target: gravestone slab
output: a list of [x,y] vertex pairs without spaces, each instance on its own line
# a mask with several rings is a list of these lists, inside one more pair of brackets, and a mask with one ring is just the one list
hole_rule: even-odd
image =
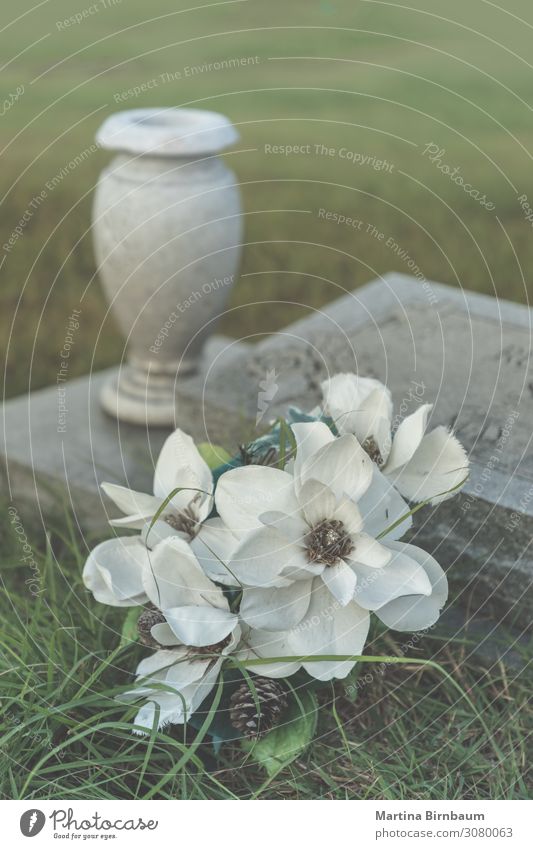
[[[216,368],[185,390],[204,393],[218,409],[241,409],[253,420],[261,407],[262,422],[282,413],[290,402],[310,410],[320,398],[320,381],[338,371],[353,371],[382,380],[392,389],[396,412],[404,416],[421,403],[435,402],[430,424],[453,427],[471,457],[471,475],[461,495],[432,510],[426,508],[418,513],[413,540],[436,554],[465,595],[474,591],[479,607],[490,602],[523,622],[531,621],[533,562],[531,543],[533,535],[533,368],[531,360],[531,310],[523,306],[394,273],[344,296],[319,312],[291,325],[241,355],[226,372]],[[265,410],[265,394],[272,397]]]

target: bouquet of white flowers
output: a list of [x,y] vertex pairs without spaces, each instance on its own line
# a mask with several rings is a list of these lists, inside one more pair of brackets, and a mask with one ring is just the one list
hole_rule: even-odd
[[122,698],[142,702],[132,730],[151,734],[166,725],[188,723],[204,737],[208,732],[217,743],[236,738],[266,766],[287,761],[312,739],[316,709],[315,688],[323,683],[348,676],[363,657],[372,612],[390,629],[415,632],[435,624],[449,592],[444,571],[430,554],[402,539],[412,526],[412,515],[419,506],[449,498],[464,484],[468,473],[467,455],[455,436],[442,426],[425,433],[431,405],[421,405],[397,425],[389,390],[377,380],[341,373],[323,383],[323,405],[308,415],[293,407],[264,434],[231,456],[212,444],[196,446],[190,436],[178,430],[168,437],[157,461],[152,495],[104,482],[103,489],[125,515],[111,524],[137,530],[137,535],[117,536],[98,545],[90,554],[83,570],[84,582],[99,603],[134,608],[126,617],[129,633],[135,621],[137,639],[153,651],[136,667],[137,682]]

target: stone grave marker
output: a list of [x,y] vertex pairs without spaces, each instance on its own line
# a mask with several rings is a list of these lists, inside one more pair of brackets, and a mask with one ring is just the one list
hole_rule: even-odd
[[427,507],[417,515],[415,541],[432,552],[449,568],[452,579],[466,594],[473,592],[477,606],[495,603],[500,611],[525,623],[531,621],[533,562],[531,543],[533,535],[533,366],[531,360],[531,312],[527,307],[393,273],[333,302],[327,308],[291,325],[251,349],[246,350],[224,371],[223,358],[198,382],[191,382],[185,391],[205,394],[219,409],[243,409],[251,420],[256,417],[261,386],[270,381],[276,388],[264,420],[282,414],[290,402],[310,410],[320,398],[320,381],[338,371],[353,371],[383,380],[392,390],[396,412],[405,415],[421,403],[434,402],[430,425],[452,426],[471,455],[471,474],[462,494],[431,511]]
[[[531,620],[533,561],[531,550],[533,531],[533,372],[531,364],[531,312],[527,307],[393,273],[352,292],[253,346],[213,336],[200,374],[179,383],[176,423],[199,440],[207,439],[231,449],[237,442],[285,410],[289,402],[310,410],[319,400],[321,379],[338,371],[354,371],[384,380],[392,391],[396,412],[404,416],[420,403],[435,402],[430,425],[444,424],[453,427],[471,455],[471,475],[462,494],[432,510],[426,508],[418,513],[413,540],[432,552],[449,571],[456,598],[486,619],[489,632],[494,623],[493,609],[504,623],[528,624]],[[168,431],[119,424],[101,412],[97,397],[108,372],[68,383],[69,420],[66,434],[57,433],[57,400],[55,387],[4,404],[2,448],[11,497],[38,500],[39,510],[57,502],[53,491],[64,490],[78,524],[104,527],[112,507],[102,501],[97,484],[105,479],[143,489],[149,488],[156,454]]]

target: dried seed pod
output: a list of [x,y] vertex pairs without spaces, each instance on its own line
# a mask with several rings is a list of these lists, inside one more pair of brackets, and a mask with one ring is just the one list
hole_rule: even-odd
[[150,631],[154,625],[165,622],[166,620],[162,612],[150,604],[141,614],[137,622],[137,628],[139,635],[140,642],[144,645],[153,648],[161,648],[160,644],[155,640]]
[[258,739],[278,724],[288,705],[286,690],[279,680],[261,677],[254,677],[255,694],[250,688],[248,682],[243,682],[233,694],[230,701],[230,717],[232,725],[246,737],[250,739]]

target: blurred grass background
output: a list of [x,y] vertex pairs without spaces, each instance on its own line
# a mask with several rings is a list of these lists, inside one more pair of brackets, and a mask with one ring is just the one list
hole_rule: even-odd
[[[449,0],[445,5],[429,0],[410,0],[409,4],[354,0],[240,0],[210,4],[163,0],[46,0],[37,5],[26,1],[3,6],[0,38],[3,102],[0,121],[1,246],[5,243],[32,200],[74,158],[89,147],[102,120],[117,109],[185,105],[222,111],[238,126],[242,139],[227,159],[241,181],[246,219],[246,239],[241,276],[229,305],[247,307],[227,314],[221,329],[231,334],[268,332],[387,271],[408,271],[406,256],[412,259],[427,278],[526,303],[532,284],[533,234],[517,199],[525,193],[533,206],[533,170],[531,166],[533,9],[529,0],[509,0],[504,9],[487,0]],[[0,352],[7,365],[7,396],[54,382],[67,317],[86,289],[69,376],[114,363],[122,356],[123,344],[110,319],[96,278],[89,227],[92,192],[99,173],[110,157],[99,150],[60,180],[39,206],[11,251],[0,250]],[[441,159],[496,206],[491,212],[467,194],[422,154],[430,141],[446,151]],[[391,171],[354,164],[338,155],[315,155],[314,144],[346,149],[391,162]],[[259,57],[245,66],[187,74],[185,69],[228,59]],[[360,231],[319,218],[320,207],[363,221]],[[312,153],[287,156],[265,153],[265,145],[310,144]],[[149,91],[116,102],[120,93],[154,79],[158,81]],[[60,22],[84,9],[87,17],[68,27]],[[403,259],[385,245],[390,236],[405,253]],[[382,240],[366,231],[371,224],[386,236]]]

